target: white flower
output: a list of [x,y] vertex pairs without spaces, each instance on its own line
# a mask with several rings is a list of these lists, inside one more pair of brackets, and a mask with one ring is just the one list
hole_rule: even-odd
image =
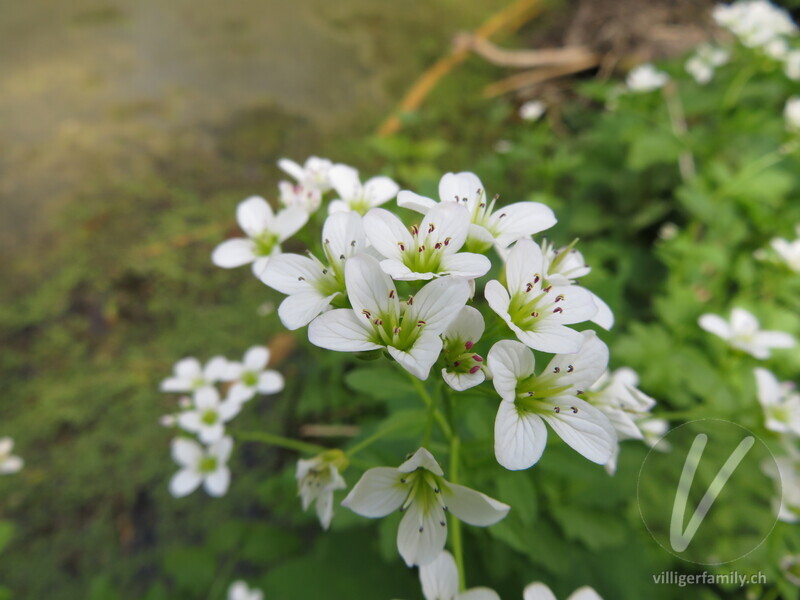
[[785,38],[780,37],[772,40],[763,47],[763,49],[766,55],[778,61],[785,61],[790,51],[789,45]]
[[[669,429],[669,423],[664,419],[660,419],[647,416],[637,422],[638,427],[643,434],[645,443],[652,448],[659,442]],[[666,450],[671,446],[664,441],[660,446]]]
[[0,474],[12,474],[18,472],[23,468],[24,464],[23,460],[19,457],[11,454],[14,444],[13,440],[9,437],[2,437],[0,440]]
[[305,326],[334,303],[346,306],[346,290],[344,276],[344,264],[347,259],[365,249],[366,241],[361,217],[357,212],[346,213],[334,213],[327,218],[323,226],[322,241],[327,265],[312,255],[283,254],[273,258],[267,266],[261,278],[262,282],[287,296],[279,307],[278,314],[284,326],[293,331]]
[[784,58],[784,72],[788,78],[794,81],[800,80],[800,50],[795,50],[788,52]]
[[644,439],[644,435],[639,428],[637,421],[647,414],[657,402],[653,399],[638,389],[638,375],[631,368],[620,368],[613,372],[606,371],[600,377],[583,395],[585,401],[596,407],[607,416],[616,430],[619,440],[632,439]]
[[487,273],[491,266],[489,259],[479,253],[459,252],[466,241],[470,225],[468,210],[454,203],[444,203],[432,207],[427,213],[419,226],[414,225],[409,232],[398,217],[389,211],[378,208],[369,211],[364,218],[364,228],[370,243],[385,259],[381,261],[381,268],[395,280],[426,280],[445,275],[455,275],[471,279],[477,278]]
[[[798,239],[790,242],[782,238],[776,238],[771,241],[772,248],[777,252],[780,257],[791,270],[800,273],[800,226],[796,227]],[[798,98],[798,113],[800,113],[800,98]],[[800,114],[798,114],[798,123],[800,126]]]
[[[454,202],[466,208],[470,216],[470,224],[466,244],[467,250],[475,252],[485,252],[494,245],[504,249],[514,242],[550,228],[557,223],[552,209],[538,202],[519,202],[494,209],[498,196],[489,201],[482,182],[474,173],[468,172],[455,173],[447,173],[441,178],[439,184],[439,195],[442,203]],[[437,204],[434,200],[419,195],[409,191],[401,191],[397,198],[398,206],[425,214]]]
[[348,166],[341,164],[337,164],[330,169],[329,176],[332,186],[340,197],[329,204],[329,213],[354,211],[363,215],[371,209],[384,204],[397,195],[400,187],[391,179],[384,176],[373,177],[362,184],[360,180],[358,171]]
[[[556,600],[555,596],[548,586],[539,582],[529,584],[524,590],[523,595],[524,600]],[[587,586],[584,586],[574,591],[566,600],[602,600],[595,590]]]
[[254,346],[247,350],[242,363],[230,362],[228,370],[228,379],[234,382],[228,393],[228,400],[239,403],[252,399],[257,393],[266,394],[274,394],[283,390],[285,384],[283,376],[275,370],[266,369],[270,356],[269,350],[263,346]]
[[662,87],[669,81],[669,76],[665,73],[656,69],[652,64],[647,63],[636,67],[629,72],[626,79],[627,87],[634,92],[648,92],[653,91]]
[[190,357],[182,359],[176,363],[173,369],[173,376],[163,380],[160,385],[160,390],[164,392],[191,392],[224,380],[230,364],[224,357],[216,356],[209,360],[204,368],[196,358]]
[[688,73],[700,84],[706,84],[712,79],[715,68],[728,62],[730,55],[728,51],[724,49],[704,44],[696,49],[695,54],[687,60],[685,67]]
[[794,384],[788,382],[782,383],[768,370],[761,367],[754,369],[758,392],[758,398],[764,412],[766,428],[772,431],[800,436],[800,394],[796,390]]
[[786,126],[789,131],[796,131],[800,130],[800,97],[794,96],[787,100],[784,110],[784,117],[786,122]]
[[307,189],[313,189],[323,193],[331,189],[329,174],[332,164],[331,160],[311,156],[306,161],[303,167],[291,160],[283,158],[278,161],[278,167],[291,176],[301,185]]
[[201,441],[205,444],[210,444],[218,441],[224,436],[224,423],[229,421],[241,411],[241,403],[231,399],[221,402],[219,393],[215,387],[204,387],[194,393],[193,407],[179,414],[177,418],[178,425],[187,432],[198,434]]
[[530,240],[519,240],[509,254],[506,266],[507,288],[495,279],[486,284],[484,295],[489,305],[508,325],[520,340],[530,347],[544,352],[561,353],[577,352],[583,342],[583,335],[567,326],[594,318],[598,310],[591,293],[579,286],[552,284],[546,280],[548,264],[539,246]]
[[762,471],[776,482],[776,487],[781,490],[781,495],[775,502],[779,503],[778,520],[789,523],[796,523],[800,521],[800,458],[795,450],[788,455],[776,457],[773,461],[765,460],[762,466]]
[[459,592],[459,581],[457,565],[451,553],[445,550],[438,555],[434,561],[419,568],[419,576],[425,600],[500,600],[499,595],[491,589],[484,587],[468,589],[463,592]]
[[539,375],[535,375],[535,361],[533,353],[521,343],[508,340],[497,342],[490,350],[487,358],[495,389],[502,399],[496,417],[494,435],[495,456],[500,464],[510,470],[528,469],[539,460],[545,448],[547,437],[545,422],[570,446],[592,462],[603,464],[609,460],[618,440],[613,425],[603,413],[579,397],[596,381],[605,370],[608,362],[608,347],[591,331],[582,332],[583,344],[578,353],[556,355]]
[[731,313],[730,324],[720,316],[712,314],[705,314],[700,317],[699,324],[701,328],[720,337],[725,340],[733,347],[748,353],[759,359],[766,359],[770,357],[772,348],[792,348],[797,341],[790,334],[778,331],[760,331],[759,322],[753,314],[741,308],[734,308]]
[[790,16],[787,12],[765,0],[747,0],[733,3],[729,5],[719,4],[714,8],[713,15],[715,21],[720,25],[728,29],[739,38],[744,45],[750,47],[764,47],[781,36],[788,35],[794,35],[797,29]]
[[346,488],[346,483],[340,473],[340,468],[346,466],[347,460],[341,450],[330,450],[311,459],[301,459],[297,461],[296,478],[304,512],[312,503],[316,502],[316,512],[322,526],[326,531],[329,527],[333,516],[333,491]]
[[217,266],[225,268],[233,268],[252,263],[253,273],[259,278],[271,257],[280,253],[280,244],[303,227],[308,219],[308,213],[304,210],[294,207],[284,209],[275,214],[266,200],[258,196],[253,196],[241,202],[237,207],[237,222],[247,236],[246,238],[233,238],[225,241],[216,247],[212,254],[212,262]]
[[263,600],[263,592],[254,588],[249,588],[247,584],[243,581],[240,580],[233,583],[229,589],[228,592],[227,600]]
[[[556,249],[554,245],[544,240],[541,246],[542,252],[546,266],[545,270],[546,274],[545,281],[558,286],[575,285],[575,280],[590,273],[591,269],[584,259],[583,254],[574,248],[575,242],[565,247]],[[591,296],[593,301],[597,308],[597,313],[590,320],[609,331],[614,325],[614,316],[609,306],[593,292],[586,290]]]
[[309,340],[317,346],[335,351],[348,352],[368,351],[383,348],[408,371],[420,379],[426,379],[430,369],[438,358],[442,348],[441,334],[455,317],[470,297],[470,287],[465,279],[454,277],[441,278],[428,283],[412,298],[401,304],[393,280],[382,271],[378,260],[364,254],[350,258],[345,264],[345,280],[352,309],[337,309],[326,312],[311,322],[308,332]]
[[478,385],[486,379],[482,368],[483,358],[472,349],[483,333],[485,326],[482,314],[476,309],[470,306],[464,306],[442,335],[444,342],[444,358],[446,365],[442,370],[442,375],[446,383],[456,391],[463,391]]
[[212,496],[223,496],[229,487],[230,473],[227,463],[233,447],[233,440],[229,437],[224,437],[205,449],[195,442],[184,438],[175,438],[172,443],[172,457],[181,468],[172,478],[170,482],[170,493],[175,497],[182,497],[192,493],[202,482],[207,493]]
[[466,487],[445,481],[441,467],[425,448],[421,448],[398,468],[378,467],[367,470],[342,503],[346,507],[363,516],[370,518],[384,517],[399,509],[404,513],[398,530],[397,545],[400,554],[408,566],[428,564],[435,560],[444,548],[447,535],[446,511],[468,524],[479,526],[490,526],[505,517],[510,507],[481,493]]
[[523,120],[530,121],[536,121],[543,115],[547,107],[542,101],[534,100],[530,100],[521,105],[519,109],[519,115]]
[[301,209],[310,214],[318,210],[321,204],[322,194],[318,188],[308,187],[299,183],[291,183],[286,181],[282,181],[278,183],[279,191],[279,197],[282,205]]

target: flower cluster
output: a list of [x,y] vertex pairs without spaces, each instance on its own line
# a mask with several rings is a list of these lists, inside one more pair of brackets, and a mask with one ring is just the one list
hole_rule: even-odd
[[[170,483],[170,491],[175,498],[188,495],[202,484],[209,495],[222,496],[228,491],[230,472],[227,465],[233,446],[232,437],[226,436],[225,425],[240,412],[244,404],[258,394],[275,394],[283,389],[284,381],[280,373],[266,368],[269,361],[269,350],[261,345],[248,349],[240,363],[217,355],[203,365],[195,358],[185,358],[175,363],[173,375],[163,380],[160,387],[165,392],[191,394],[191,396],[182,396],[179,402],[179,412],[162,417],[162,425],[179,428],[182,435],[172,441],[172,458],[181,467]],[[189,437],[196,436],[197,442]]]
[[626,79],[626,83],[629,90],[633,92],[650,92],[662,88],[669,81],[669,77],[665,72],[658,70],[653,64],[647,63],[636,67],[629,72]]
[[5,474],[12,474],[18,472],[23,468],[24,464],[23,460],[18,456],[12,454],[14,443],[10,437],[2,437],[0,440],[0,475]]
[[730,60],[730,52],[722,48],[706,44],[697,48],[694,53],[687,61],[685,65],[686,71],[694,78],[696,82],[702,85],[709,83],[712,79],[716,68],[725,64]]

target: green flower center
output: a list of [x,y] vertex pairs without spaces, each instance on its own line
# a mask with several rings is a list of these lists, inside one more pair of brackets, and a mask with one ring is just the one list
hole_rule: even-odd
[[[550,412],[554,408],[548,403],[543,403],[542,400],[562,395],[572,386],[568,385],[558,385],[558,375],[561,371],[561,367],[556,367],[557,371],[550,373],[544,373],[540,375],[534,375],[518,381],[516,390],[517,396],[515,403],[518,410],[536,413]],[[571,373],[575,368],[571,365],[567,365],[566,370]],[[572,410],[577,413],[577,408]],[[578,391],[580,395],[584,391]]]
[[436,475],[422,466],[411,473],[405,475],[399,480],[399,484],[408,489],[408,494],[401,508],[403,512],[413,503],[420,507],[423,513],[427,514],[438,508],[441,512],[442,518],[440,526],[445,527],[444,513],[447,509],[442,498],[442,491],[447,489],[447,482],[441,477]]
[[202,473],[209,473],[214,472],[217,468],[217,460],[215,457],[207,456],[202,458],[199,464],[199,471]]
[[443,348],[447,371],[453,373],[473,373],[479,370],[483,361],[482,357],[475,353],[472,349],[474,345],[472,341],[465,341],[458,339],[453,338],[445,340]]
[[206,410],[201,417],[201,421],[206,425],[213,425],[217,422],[219,418],[218,413],[214,410]]
[[279,241],[279,237],[274,233],[266,231],[251,239],[253,240],[255,246],[254,253],[259,256],[270,256],[275,248]]
[[[400,350],[406,351],[412,348],[427,324],[424,320],[420,320],[414,317],[410,308],[413,303],[413,297],[409,297],[408,304],[400,306],[400,310],[396,313],[387,313],[375,314],[367,310],[363,310],[360,316],[369,322],[373,330],[370,341],[378,345],[391,346]],[[396,294],[396,290],[391,290],[390,294]]]
[[525,289],[514,293],[511,298],[508,311],[513,323],[525,330],[534,330],[537,324],[548,315],[557,312],[562,312],[562,308],[556,305],[565,299],[563,295],[557,295],[553,301],[548,297],[549,287],[542,288],[542,277],[535,273],[533,281],[527,283]]
[[243,384],[249,387],[255,387],[258,382],[258,376],[255,372],[247,371],[242,374],[241,380]]
[[409,246],[404,242],[398,242],[402,255],[402,262],[415,273],[438,273],[441,268],[441,261],[444,250],[451,243],[451,238],[447,237],[441,239],[435,224],[431,223],[426,231],[420,231],[416,224],[411,227],[412,242]]

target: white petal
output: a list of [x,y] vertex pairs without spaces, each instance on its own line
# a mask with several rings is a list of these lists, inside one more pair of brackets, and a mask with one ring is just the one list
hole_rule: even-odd
[[399,300],[393,283],[390,277],[385,274],[377,260],[367,255],[363,254],[349,258],[345,264],[345,279],[348,296],[352,305],[354,314],[363,318],[366,310],[374,319],[379,315],[399,315]]
[[13,449],[14,443],[12,438],[6,436],[1,438],[0,439],[0,456],[5,456],[9,454]]
[[555,377],[558,386],[569,386],[568,394],[573,394],[579,391],[587,391],[600,377],[605,371],[608,365],[609,353],[607,345],[592,331],[588,330],[580,333],[583,339],[580,349],[577,353],[555,355],[543,372],[549,375],[559,373]]
[[426,448],[419,448],[410,458],[400,465],[397,470],[403,473],[410,473],[419,468],[424,468],[439,476],[443,475],[442,469],[431,453]]
[[426,214],[419,227],[421,236],[427,234],[428,244],[435,246],[437,242],[443,242],[449,238],[448,244],[445,248],[445,253],[455,253],[464,245],[469,228],[470,220],[470,215],[465,207],[451,202],[445,202],[434,205]]
[[479,370],[474,373],[461,373],[449,372],[445,369],[442,369],[442,376],[446,383],[453,389],[457,391],[464,391],[481,384],[485,379],[485,374],[483,370]]
[[413,271],[402,262],[395,259],[386,259],[380,261],[380,266],[385,273],[394,280],[401,281],[407,281],[428,280],[433,278],[436,274],[430,273],[421,274]]
[[237,221],[241,229],[250,237],[255,237],[264,232],[272,229],[274,215],[272,209],[264,198],[257,196],[252,196],[241,202],[237,207]]
[[284,241],[293,235],[305,225],[308,219],[308,214],[305,210],[295,207],[290,207],[281,211],[276,215],[273,230],[278,236],[280,242]]
[[459,590],[459,577],[454,557],[445,549],[435,560],[419,568],[419,575],[424,597],[428,600],[449,600],[455,598]]
[[485,527],[504,519],[511,507],[477,491],[457,484],[449,483],[447,488],[442,490],[442,495],[448,510],[462,521],[471,525]]
[[186,392],[191,391],[193,386],[191,380],[180,378],[171,377],[162,381],[159,387],[160,391],[165,392]]
[[437,332],[433,331],[425,331],[415,342],[413,347],[407,351],[400,350],[388,345],[387,350],[394,359],[409,372],[416,377],[422,380],[427,380],[431,368],[439,357],[442,347],[442,341]]
[[724,339],[730,339],[732,333],[730,325],[720,316],[712,314],[705,314],[700,317],[698,322],[701,328]]
[[222,464],[227,463],[233,448],[233,439],[227,435],[210,446],[208,449],[209,454],[217,458],[218,462]]
[[240,412],[242,407],[242,403],[235,400],[227,400],[219,405],[219,416],[223,422],[228,422]]
[[424,214],[434,206],[437,205],[435,201],[429,198],[422,196],[410,191],[404,190],[397,195],[397,203],[399,207],[411,210]]
[[755,335],[754,343],[763,347],[784,349],[793,347],[796,345],[796,341],[794,337],[788,333],[776,331],[762,331]]
[[540,246],[529,239],[522,239],[517,242],[509,254],[506,264],[506,276],[509,292],[513,293],[525,289],[528,283],[533,283],[538,274],[540,280],[544,278],[545,272],[544,260]]
[[228,371],[228,361],[222,356],[214,356],[206,364],[203,370],[203,377],[207,383],[215,383],[221,381],[223,381]]
[[443,332],[469,300],[471,291],[469,284],[466,279],[455,277],[446,277],[427,283],[414,297],[412,306],[408,309],[414,321],[421,320],[425,322],[425,331]]
[[259,375],[257,387],[259,392],[263,394],[274,394],[283,390],[285,386],[285,382],[283,377],[279,372],[272,370],[267,370]]
[[202,367],[200,362],[196,358],[190,357],[188,358],[184,358],[177,362],[174,368],[174,372],[176,376],[185,379],[194,379],[200,377],[202,374]]
[[596,295],[594,293],[590,292],[592,298],[598,310],[590,320],[606,330],[610,330],[613,326],[615,320],[613,312],[607,303],[606,303]]
[[456,254],[447,254],[443,256],[440,265],[440,273],[472,279],[481,277],[487,273],[491,267],[491,262],[486,256],[479,254],[464,252],[460,252]]
[[211,386],[205,386],[195,391],[193,398],[193,403],[197,408],[202,410],[215,408],[219,405],[220,399],[219,393],[215,387]]
[[563,324],[574,324],[583,322],[593,318],[598,312],[597,305],[594,300],[593,294],[586,289],[576,285],[568,286],[552,286],[548,292],[545,301],[552,302],[559,297],[563,298],[553,308],[561,307],[561,311],[546,315],[547,322]]
[[173,460],[178,464],[184,467],[188,467],[197,465],[202,457],[202,448],[195,442],[185,438],[177,438],[172,441],[171,450]]
[[341,200],[332,200],[328,206],[328,211],[329,215],[352,212],[349,204]]
[[202,480],[201,475],[196,471],[188,469],[182,469],[175,474],[170,481],[169,488],[170,493],[175,497],[182,497],[187,495],[194,491],[200,484]]
[[0,474],[10,474],[19,472],[24,466],[24,461],[20,457],[11,455],[6,457],[5,459],[0,459]]
[[503,340],[494,344],[487,355],[487,366],[493,376],[493,384],[498,394],[507,402],[514,402],[516,395],[516,389],[518,381],[528,377],[534,373],[535,365],[535,359],[533,353],[523,344],[510,340]]
[[545,448],[547,437],[547,430],[541,418],[535,414],[519,411],[514,403],[502,401],[499,406],[494,429],[494,441],[495,455],[500,465],[510,470],[519,470],[526,469],[538,462]]
[[499,246],[506,247],[516,241],[553,227],[557,221],[552,209],[541,203],[533,202],[519,202],[497,209],[490,222],[490,227],[496,234],[496,241]]
[[[495,243],[494,236],[483,226],[471,223],[468,232],[468,240],[475,246],[479,248],[491,248]],[[505,261],[508,255],[501,255],[501,258]]]
[[299,182],[305,179],[305,170],[297,163],[289,159],[283,158],[278,160],[278,167],[291,176]]
[[585,586],[578,589],[569,596],[566,600],[602,600],[602,599],[597,592],[588,586]]
[[261,279],[272,257],[280,255],[281,251],[280,247],[276,245],[268,256],[257,256],[253,262],[251,268],[252,272],[256,278]]
[[335,164],[329,171],[328,175],[331,185],[339,195],[341,199],[348,200],[352,199],[358,194],[361,187],[358,171],[346,165],[340,164]]
[[413,247],[414,242],[412,236],[397,216],[385,209],[375,208],[366,213],[363,223],[366,235],[370,243],[383,257],[395,259],[402,262],[403,252],[401,245],[407,249]]
[[[466,207],[471,211],[474,209],[479,197],[478,191],[483,192],[481,196],[485,199],[485,191],[482,182],[474,173],[468,172],[461,172],[459,173],[447,173],[440,179],[439,188],[440,199],[444,202],[454,202],[466,198],[467,200]],[[464,205],[463,200],[460,204]]]
[[205,478],[204,482],[204,486],[207,493],[212,496],[217,497],[223,496],[227,492],[230,481],[230,471],[228,467],[222,466]]
[[505,287],[498,280],[491,280],[486,285],[484,289],[484,296],[491,309],[507,322],[511,321],[508,311],[510,303],[510,297]]
[[399,525],[397,541],[398,551],[408,566],[418,565],[422,566],[431,562],[443,551],[447,535],[447,527],[445,515],[440,505],[436,504],[428,507],[429,511],[425,511],[419,502],[412,502],[406,511]]
[[333,514],[333,491],[324,491],[317,497],[316,504],[316,512],[321,525],[324,530],[328,529],[332,520]]
[[269,350],[263,346],[253,346],[247,350],[244,356],[243,363],[247,370],[258,372],[264,369],[268,363],[269,359]]
[[500,600],[500,596],[495,591],[485,587],[478,587],[476,588],[472,588],[461,593],[456,596],[456,600]]
[[448,326],[443,334],[445,338],[450,339],[460,340],[465,342],[470,341],[474,343],[478,341],[483,334],[485,327],[484,319],[480,311],[471,306],[464,306],[459,312],[452,322]]
[[244,384],[239,381],[232,386],[228,392],[226,401],[230,401],[240,403],[248,401],[254,397],[256,393],[256,388]]
[[200,431],[203,425],[202,424],[199,413],[195,411],[187,411],[179,414],[177,420],[178,425],[187,432],[195,433]]
[[759,328],[759,322],[753,314],[741,308],[734,308],[731,312],[731,327],[735,335],[751,335],[756,333]]
[[309,341],[314,345],[331,350],[343,352],[352,352],[372,350],[383,347],[368,340],[370,332],[354,314],[351,309],[337,309],[325,313],[313,320],[309,325],[308,334]]
[[528,331],[522,330],[512,323],[508,324],[523,343],[533,349],[548,353],[569,354],[578,352],[583,342],[583,337],[581,333],[566,326],[558,324],[538,324],[536,331]]
[[523,596],[524,600],[557,600],[555,596],[549,588],[549,587],[542,583],[536,582],[538,583],[533,583],[526,586],[523,592]]
[[361,216],[357,213],[352,212],[348,213],[337,213],[329,216],[324,223],[322,234],[323,242],[328,244],[331,256],[336,259],[342,256],[349,257],[364,249],[366,243],[366,239]]
[[223,242],[214,249],[211,259],[214,265],[224,268],[233,268],[245,265],[254,261],[255,257],[253,246],[253,242],[248,239],[242,238],[233,238]]
[[780,401],[783,395],[779,381],[771,372],[766,369],[759,367],[754,370],[757,384],[758,396],[759,401],[763,407],[767,407],[777,405]]
[[383,467],[376,467],[366,471],[341,504],[345,507],[360,515],[370,518],[377,518],[386,516],[401,507],[409,492],[408,486],[399,482],[403,475],[397,468]]
[[[577,398],[548,398],[547,403],[554,408],[541,415],[559,436],[570,446],[590,461],[600,464],[605,464],[611,456],[617,444],[617,438],[614,428],[606,416],[597,409],[586,402]],[[559,412],[555,411],[555,407],[560,408]],[[572,412],[574,407],[578,412]]]
[[268,263],[261,275],[261,281],[266,285],[284,294],[289,295],[308,291],[313,289],[313,283],[323,278],[323,267],[319,262],[307,257],[289,253],[274,256]]
[[198,431],[198,436],[201,442],[205,444],[212,444],[219,441],[225,433],[224,426],[221,422],[217,422],[216,424],[210,425],[201,424],[201,425]]
[[279,306],[278,311],[278,315],[283,325],[290,330],[295,330],[305,326],[328,308],[335,297],[339,295],[338,292],[329,296],[323,296],[316,290],[310,290],[305,292],[294,294],[286,297]]
[[364,185],[364,194],[369,199],[371,207],[376,207],[385,203],[396,196],[399,190],[398,184],[388,177],[384,176],[377,176],[366,181]]

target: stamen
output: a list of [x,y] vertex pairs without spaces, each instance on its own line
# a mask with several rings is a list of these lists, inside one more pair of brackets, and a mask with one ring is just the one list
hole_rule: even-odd
[[398,242],[398,246],[400,247],[401,251],[405,251],[405,247],[403,243],[402,242]]
[[561,410],[560,407],[556,406],[555,408],[554,406],[554,409],[556,413],[560,413]]
[[390,299],[393,299],[395,296],[395,290],[393,289],[391,289],[388,295]]
[[535,284],[539,282],[540,281],[540,277],[539,274],[535,274],[533,282]]
[[552,287],[552,285],[548,285],[547,287],[543,288],[543,290],[545,293],[549,293]]
[[498,217],[498,220],[503,218],[507,215],[505,213],[501,213]]
[[413,296],[409,296],[407,303],[409,306],[413,305]]
[[330,244],[329,238],[328,240],[327,237],[324,241],[324,244],[328,245],[329,244]]
[[401,332],[401,327],[397,326],[396,326],[393,331],[394,336],[395,335],[399,335]]
[[437,242],[434,247],[437,251],[438,250],[442,248],[442,243],[438,242]]
[[564,308],[558,307],[553,310],[553,314],[559,313],[563,313],[563,309]]
[[383,324],[383,321],[379,318],[377,318],[374,320],[374,324],[379,326]]
[[447,246],[448,246],[452,238],[451,237],[447,237],[444,241],[444,245]]
[[465,349],[469,351],[474,346],[474,342],[470,341],[467,341],[465,344]]
[[363,308],[362,313],[367,319],[371,319],[371,314],[369,310]]
[[428,234],[432,233],[435,229],[435,226],[432,222],[429,226],[428,230]]
[[420,245],[418,249],[419,254],[420,253],[423,253],[425,251],[425,247],[424,245]]
[[454,367],[459,367],[461,364],[461,362],[459,361],[455,361],[453,364]]
[[298,281],[305,281],[305,278],[302,276],[298,276]]
[[324,274],[322,275],[327,275],[328,271],[328,269],[323,269],[322,273]]
[[572,406],[570,406],[570,408],[574,414],[576,414],[578,413],[578,409],[576,407]]
[[477,362],[483,362],[483,358],[479,355],[475,354],[471,357]]
[[572,364],[568,365],[567,370],[568,373],[572,373],[574,370],[574,368]]
[[419,232],[418,226],[416,225],[412,225],[411,228],[411,232],[413,236],[417,236]]
[[536,311],[533,311],[531,314],[532,317],[537,318],[539,317],[540,313]]
[[345,260],[345,258],[346,258],[344,254],[342,254],[339,256],[339,260]]
[[566,297],[562,294],[560,294],[555,298],[555,302],[563,301],[565,298]]
[[480,366],[478,365],[476,365],[471,368],[470,368],[469,372],[470,374],[474,374],[480,370]]
[[421,327],[427,324],[426,321],[422,320],[420,320],[417,322],[417,326],[420,327]]
[[529,282],[529,283],[526,284],[526,293],[530,292],[532,290],[533,286],[533,284]]
[[354,240],[352,240],[350,244],[352,248],[356,246],[356,241]]
[[559,367],[555,367],[553,371],[556,374],[560,373],[560,369]]

